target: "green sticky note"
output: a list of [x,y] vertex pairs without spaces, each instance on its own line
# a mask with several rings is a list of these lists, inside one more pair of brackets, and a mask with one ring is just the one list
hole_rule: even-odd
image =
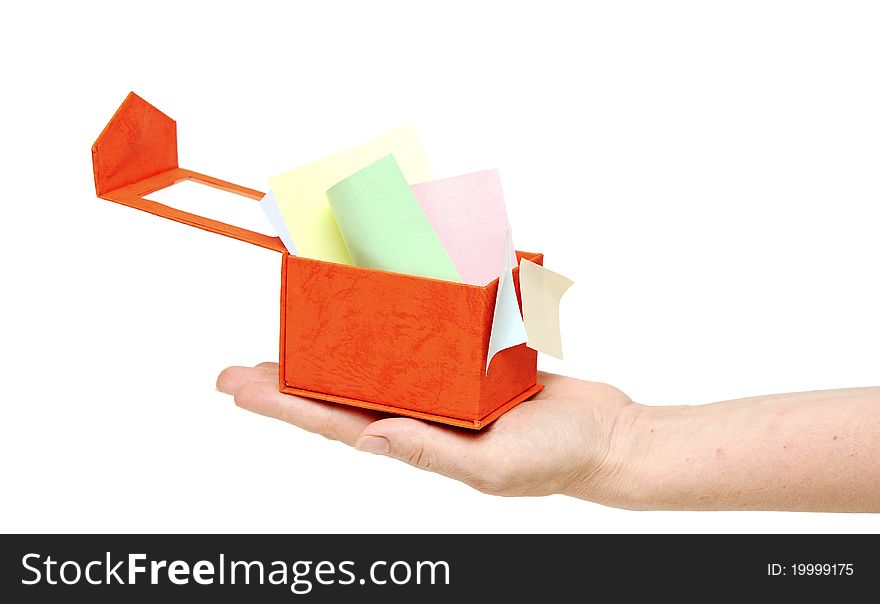
[[457,282],[462,282],[459,274],[414,195],[393,155],[387,155],[336,184],[327,191],[327,196],[345,245],[354,265]]

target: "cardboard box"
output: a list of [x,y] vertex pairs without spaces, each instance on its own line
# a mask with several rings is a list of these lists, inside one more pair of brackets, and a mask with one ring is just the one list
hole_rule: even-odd
[[[280,323],[279,387],[282,392],[479,430],[544,387],[537,383],[537,352],[522,344],[498,352],[486,373],[485,366],[498,282],[475,286],[310,259],[289,255],[279,239],[182,211],[144,198],[148,194],[187,179],[259,200],[264,193],[178,167],[176,122],[131,92],[91,148],[97,196],[282,253]],[[517,251],[517,256],[541,264],[543,255]],[[517,266],[512,273],[521,305]]]

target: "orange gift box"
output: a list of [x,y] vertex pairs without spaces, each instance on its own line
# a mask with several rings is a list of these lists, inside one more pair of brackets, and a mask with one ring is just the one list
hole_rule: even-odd
[[[97,196],[282,253],[280,321],[279,390],[287,393],[479,430],[544,387],[537,383],[537,352],[522,344],[497,352],[486,373],[486,362],[498,283],[476,286],[293,256],[286,251],[280,239],[179,210],[148,199],[144,196],[187,179],[258,200],[264,193],[178,167],[176,122],[131,92],[91,148]],[[517,256],[542,265],[543,255],[517,251]],[[512,270],[517,296],[521,306],[517,267]]]

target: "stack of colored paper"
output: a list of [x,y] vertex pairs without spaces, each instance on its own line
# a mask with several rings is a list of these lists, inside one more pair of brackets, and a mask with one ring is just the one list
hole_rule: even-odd
[[523,343],[540,351],[562,358],[558,310],[560,298],[572,283],[565,277],[524,259],[520,265],[519,279],[522,296],[522,315],[517,301],[511,269],[517,262],[510,236],[510,228],[498,172],[491,170],[436,180],[412,128],[405,127],[343,152],[270,178],[271,190],[260,203],[290,253],[314,259],[481,286],[500,279],[486,363],[486,369],[497,351]]

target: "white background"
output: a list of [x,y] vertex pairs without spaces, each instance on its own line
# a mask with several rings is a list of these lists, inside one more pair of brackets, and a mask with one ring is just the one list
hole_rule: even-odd
[[[213,388],[216,375],[225,366],[277,359],[279,257],[273,253],[95,198],[89,147],[130,89],[178,120],[180,165],[265,191],[267,177],[350,146],[406,123],[414,124],[439,176],[500,167],[517,247],[545,252],[547,265],[577,281],[562,303],[566,361],[541,358],[542,369],[612,383],[645,404],[694,404],[766,393],[879,384],[880,380],[880,208],[880,11],[871,2],[612,2],[590,3],[363,2],[197,4],[154,1],[131,10],[122,3],[30,3],[4,7],[0,30],[3,61],[2,130],[2,416],[0,420],[0,531],[497,531],[646,532],[879,531],[880,517],[865,515],[762,513],[634,513],[567,498],[509,499],[486,496],[458,483],[244,412]],[[166,191],[166,199],[207,203],[214,215],[244,224],[260,224],[258,205],[243,198]]]

